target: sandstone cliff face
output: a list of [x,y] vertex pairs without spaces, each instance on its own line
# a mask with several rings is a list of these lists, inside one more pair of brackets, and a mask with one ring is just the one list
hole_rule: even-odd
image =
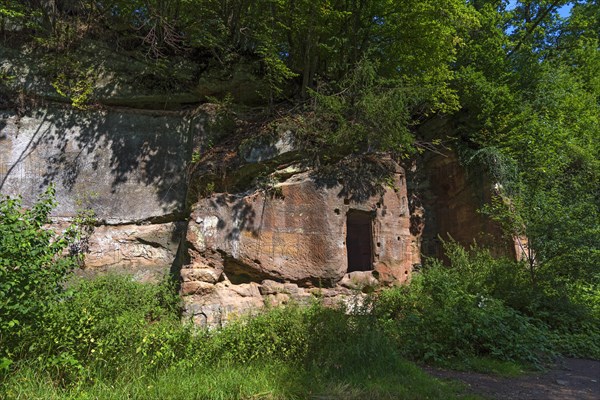
[[[98,106],[87,110],[74,110],[59,96],[34,60],[35,54],[5,49],[0,67],[16,78],[8,82],[10,91],[43,98],[38,104],[8,99],[0,86],[0,194],[22,196],[25,205],[31,205],[49,183],[56,184],[58,206],[53,215],[58,226],[72,219],[80,209],[93,209],[98,223],[89,239],[82,275],[110,272],[130,273],[140,280],[156,280],[170,271],[179,273],[186,315],[199,324],[214,326],[268,304],[303,303],[317,297],[327,304],[343,303],[350,307],[358,305],[365,294],[383,286],[406,282],[423,255],[443,256],[438,236],[451,236],[467,247],[475,239],[494,248],[498,254],[515,255],[513,243],[501,237],[499,229],[477,211],[490,197],[491,184],[483,174],[463,169],[454,152],[427,155],[401,167],[384,154],[345,157],[319,168],[311,167],[291,131],[260,137],[238,131],[206,108],[172,111],[214,95],[232,92],[237,100],[252,104],[256,87],[243,84],[245,72],[202,75],[187,93],[168,93],[147,85],[153,74],[143,62],[104,53],[106,49],[91,47],[83,49],[82,57],[106,56],[93,87],[93,96]],[[197,78],[194,65],[182,64],[174,73],[187,83]],[[440,138],[443,125],[428,128]],[[190,163],[200,155],[201,162]]]
[[[201,141],[207,123],[202,115],[145,110],[115,109],[76,111],[50,105],[19,116],[12,109],[0,110],[0,193],[21,196],[30,205],[51,181],[57,186],[58,207],[54,215],[57,222],[70,220],[81,208],[93,208],[99,221],[90,238],[82,275],[92,275],[109,271],[130,273],[140,280],[154,280],[179,267],[186,314],[199,324],[219,325],[240,314],[253,311],[269,303],[306,302],[318,296],[328,305],[341,302],[351,305],[376,288],[409,280],[414,265],[421,263],[421,254],[443,256],[438,238],[449,235],[466,246],[476,239],[495,248],[498,254],[514,254],[512,243],[501,238],[499,229],[477,211],[489,198],[491,184],[481,175],[466,172],[453,153],[426,156],[407,171],[383,155],[355,159],[349,158],[316,170],[303,165],[290,131],[277,139],[239,150],[239,164],[221,165],[206,163],[194,179],[217,179],[212,170],[222,168],[232,189],[266,168],[275,179],[267,185],[247,184],[245,191],[197,195],[188,214],[186,201],[195,198],[188,193],[187,170],[192,151]],[[177,257],[181,245],[184,253]]]
[[441,239],[446,240],[452,239],[466,247],[473,245],[475,242],[488,248],[497,256],[508,256],[514,258],[519,258],[521,252],[518,245],[519,238],[505,238],[499,226],[479,211],[491,201],[494,182],[490,181],[484,171],[479,171],[475,168],[469,170],[462,166],[455,151],[446,151],[439,154],[428,154],[422,161],[416,174],[420,177],[421,185],[413,191],[420,193],[421,206],[425,211],[425,217],[423,227],[423,237],[422,252],[426,255],[444,259],[444,252]]
[[22,196],[25,205],[31,205],[48,184],[55,183],[58,205],[52,214],[57,223],[70,220],[82,209],[92,209],[95,213],[98,224],[89,240],[89,251],[85,263],[85,274],[95,271],[122,270],[133,272],[142,280],[155,279],[169,271],[174,259],[183,229],[186,191],[185,170],[190,153],[190,134],[193,121],[179,113],[172,113],[119,109],[88,111],[76,111],[55,105],[43,107],[20,116],[12,109],[0,110],[0,191],[3,195]]
[[[182,289],[188,314],[194,318],[211,323],[220,323],[230,315],[264,304],[261,295],[279,294],[279,301],[298,300],[325,289],[331,298],[347,299],[350,294],[371,290],[378,286],[407,281],[413,265],[420,262],[419,237],[411,234],[405,175],[404,170],[390,159],[386,163],[389,175],[385,185],[379,185],[377,191],[360,196],[348,192],[343,183],[336,181],[324,182],[311,171],[296,174],[268,191],[262,190],[237,195],[217,194],[200,200],[194,205],[187,231],[187,248],[189,260],[181,272],[183,278]],[[373,178],[366,174],[358,179],[367,180]],[[235,297],[240,297],[240,302],[236,306]],[[230,299],[224,304],[223,297]]]

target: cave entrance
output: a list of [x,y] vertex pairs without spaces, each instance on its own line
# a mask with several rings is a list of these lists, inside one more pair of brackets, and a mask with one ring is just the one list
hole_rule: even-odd
[[347,214],[346,246],[348,261],[348,272],[361,271],[368,271],[373,269],[372,232],[372,216],[369,212],[354,210],[350,210]]

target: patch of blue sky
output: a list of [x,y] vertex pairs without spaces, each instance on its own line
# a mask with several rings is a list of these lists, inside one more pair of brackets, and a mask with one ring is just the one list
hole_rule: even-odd
[[[559,16],[564,19],[565,18],[569,17],[572,9],[573,5],[574,2],[570,2],[562,6],[557,9]],[[509,11],[513,10],[517,5],[518,2],[515,0],[510,0],[507,5],[506,10]],[[506,29],[506,33],[510,35],[511,34],[515,31],[515,27],[511,26]]]
[[[565,18],[569,16],[571,12],[571,10],[573,6],[573,2],[568,2],[568,3],[558,8],[558,12],[561,18]],[[509,11],[515,8],[518,2],[515,0],[510,0],[507,6],[507,10]]]

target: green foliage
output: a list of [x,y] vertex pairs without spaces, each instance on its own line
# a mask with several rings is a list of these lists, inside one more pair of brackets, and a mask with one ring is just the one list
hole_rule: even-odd
[[43,318],[43,324],[28,337],[29,353],[13,367],[13,373],[0,379],[0,389],[8,399],[23,396],[30,398],[122,398],[136,394],[144,398],[249,398],[254,397],[279,398],[307,398],[314,395],[335,393],[342,398],[388,398],[399,393],[405,398],[451,399],[459,389],[435,381],[402,359],[396,349],[372,318],[366,315],[347,315],[341,310],[327,309],[317,304],[307,307],[291,306],[266,310],[251,318],[242,318],[218,330],[207,331],[180,324],[177,298],[171,286],[135,283],[126,277],[107,276],[72,284],[61,300],[53,303]]
[[86,72],[76,71],[70,78],[64,73],[59,73],[55,80],[52,83],[52,85],[59,95],[68,99],[73,107],[80,110],[84,110],[88,108],[88,103],[94,87],[93,71],[90,67]]
[[5,0],[0,7],[0,29],[3,33],[6,30],[23,28],[24,27],[33,27],[36,25],[33,19],[35,17],[39,17],[39,13],[32,13],[22,1],[16,0]]
[[442,367],[456,371],[472,371],[511,378],[521,376],[528,371],[527,365],[513,361],[499,360],[497,358],[483,357],[459,357],[455,358],[450,358],[437,363]]
[[242,363],[269,362],[296,363],[307,369],[319,369],[322,373],[336,375],[341,367],[347,373],[362,369],[362,364],[384,363],[399,356],[392,345],[370,317],[363,315],[346,315],[341,310],[325,308],[316,303],[308,307],[293,305],[283,308],[275,308],[253,316],[233,321],[221,330],[204,337],[198,356],[202,362],[208,363],[219,360],[229,363]]
[[404,88],[398,86],[398,82],[380,79],[379,65],[363,59],[357,66],[355,70],[337,85],[329,85],[311,92],[314,100],[301,131],[317,143],[322,142],[336,148],[350,147],[352,152],[365,151],[412,151],[413,137],[408,128],[410,124],[410,108],[418,103],[420,99],[410,99],[411,94]]
[[470,152],[464,160],[486,165],[489,175],[498,183],[495,200],[483,210],[501,225],[508,237],[527,237],[529,267],[532,281],[541,280],[548,286],[582,285],[597,284],[600,261],[600,233],[597,228],[600,224],[600,174],[600,150],[596,138],[600,135],[598,75],[600,55],[597,44],[598,6],[596,2],[576,2],[568,18],[559,18],[557,10],[564,2],[515,2],[513,11],[506,11],[506,2],[484,1],[475,3],[480,15],[481,26],[471,31],[469,42],[459,52],[456,85],[464,110],[454,116],[459,132]]
[[[109,0],[98,3],[68,2],[54,7],[44,2],[31,2],[17,6],[16,1],[1,9],[34,19],[33,14],[41,15],[39,29],[24,30],[20,35],[35,37],[37,44],[54,53],[68,54],[86,39],[101,40],[108,46],[150,59],[158,67],[162,60],[182,55],[199,62],[203,68],[227,69],[237,62],[249,63],[265,85],[260,92],[270,103],[292,95],[305,100],[310,89],[320,92],[322,82],[332,86],[324,94],[331,95],[340,87],[337,83],[354,80],[356,68],[365,72],[363,59],[367,59],[378,67],[376,72],[381,78],[370,95],[365,94],[357,108],[368,121],[375,122],[376,113],[397,109],[402,118],[401,132],[405,131],[405,121],[415,122],[418,117],[436,112],[450,112],[458,109],[459,104],[456,90],[450,86],[454,78],[453,63],[469,29],[479,25],[478,16],[473,7],[460,0],[437,1],[405,0],[400,1],[380,0],[368,2],[351,2],[336,0],[269,0],[232,0],[225,3],[214,0]],[[76,106],[82,106],[89,94],[87,80],[59,75],[54,84],[58,92],[71,99]],[[380,146],[395,145],[387,130]],[[172,71],[162,71],[163,80],[167,80]],[[379,99],[377,89],[386,95]],[[366,125],[365,129],[375,129],[379,127]]]
[[[325,308],[317,303],[307,307],[290,306],[265,310],[253,316],[235,320],[219,330],[204,330],[183,324],[179,321],[179,302],[171,284],[141,284],[121,276],[107,276],[72,283],[59,301],[53,301],[40,319],[42,323],[22,339],[29,350],[13,367],[13,373],[0,379],[0,386],[7,398],[28,397],[65,397],[122,398],[136,393],[145,398],[177,397],[242,398],[267,396],[284,399],[336,393],[342,398],[388,398],[392,395],[404,398],[450,398],[458,389],[435,384],[417,369],[402,360],[403,356],[464,368],[514,373],[516,362],[537,364],[554,351],[572,355],[597,355],[597,322],[582,313],[568,328],[551,330],[546,322],[527,314],[527,310],[558,312],[558,306],[543,308],[526,294],[532,290],[522,265],[492,258],[488,252],[480,250],[468,251],[455,244],[447,244],[450,268],[434,261],[407,286],[386,291],[355,313]],[[600,308],[597,293],[593,288],[571,288],[573,304],[594,303],[595,316]],[[541,300],[563,304],[564,300],[544,296]],[[566,306],[565,311],[573,313],[576,308]]]
[[423,271],[416,275],[409,286],[383,292],[374,304],[374,313],[388,333],[397,339],[405,355],[422,360],[432,360],[439,363],[456,364],[453,360],[486,357],[498,360],[515,361],[538,365],[553,353],[597,357],[598,351],[598,286],[562,286],[553,275],[541,275],[536,282],[531,281],[527,265],[513,261],[493,258],[488,251],[476,248],[468,251],[452,241],[444,245],[451,265],[445,266],[436,261],[430,261]]
[[[234,99],[231,93],[227,93],[221,100],[210,96],[206,98],[210,103],[210,117],[208,123],[208,127],[212,132],[223,134],[223,132],[228,132],[234,130],[236,117],[234,109]],[[205,144],[207,148],[211,148],[214,143],[210,142]]]
[[397,398],[416,400],[425,398],[434,400],[479,399],[463,395],[464,388],[457,384],[442,382],[429,376],[415,366],[398,358],[393,364],[364,365],[363,373],[350,376],[340,376],[334,379],[324,376],[318,371],[306,371],[293,364],[274,361],[265,363],[235,364],[224,363],[212,366],[178,366],[150,375],[145,375],[134,369],[124,370],[116,380],[107,380],[100,377],[79,385],[66,388],[56,386],[48,374],[33,368],[25,368],[17,372],[6,387],[5,398],[11,400],[25,397],[29,399],[108,399],[141,398],[151,400],[173,399],[184,400],[204,399],[211,400],[234,399],[267,399],[272,400],[326,398],[357,400],[368,398],[375,400]]
[[104,374],[110,375],[115,374],[134,359],[144,363],[149,368],[167,366],[181,358],[192,333],[180,324],[178,316],[178,300],[172,285],[166,282],[160,285],[134,283],[129,277],[117,276],[106,276],[90,280],[83,280],[71,284],[61,300],[51,303],[43,315],[39,316],[40,326],[23,340],[28,344],[27,357],[38,357],[43,366],[56,372],[56,378],[63,383],[75,382],[86,369],[102,368]]
[[274,309],[269,312],[233,322],[213,336],[213,342],[209,359],[222,359],[232,362],[246,363],[259,360],[264,361],[270,360],[295,361],[306,357],[308,350],[308,338],[306,312],[297,307],[287,309],[279,308]]
[[419,360],[441,362],[448,358],[484,357],[538,364],[549,348],[546,332],[538,328],[531,319],[507,306],[501,300],[470,292],[458,280],[441,265],[433,265],[426,273],[414,280],[409,289],[386,291],[377,304],[376,312],[389,333],[395,336],[405,355]]
[[6,19],[10,21],[13,20],[18,20],[24,18],[25,14],[25,7],[17,1],[11,0],[6,1],[0,8],[0,16],[3,20]]
[[275,99],[280,98],[284,91],[285,86],[291,79],[297,77],[296,73],[292,72],[281,58],[274,54],[276,52],[265,47],[260,47],[257,53],[261,57],[264,70],[264,74],[268,85],[268,93],[261,93],[263,96],[268,98],[271,102]]
[[61,234],[46,227],[50,213],[55,204],[54,199],[54,187],[50,185],[31,209],[24,209],[19,198],[5,198],[0,200],[0,353],[0,357],[11,358],[21,349],[25,334],[39,326],[40,317],[46,313],[51,304],[59,298],[63,292],[63,285],[70,273],[77,265],[78,254],[70,255],[66,254],[70,244],[74,242],[78,234],[75,228],[70,228]]

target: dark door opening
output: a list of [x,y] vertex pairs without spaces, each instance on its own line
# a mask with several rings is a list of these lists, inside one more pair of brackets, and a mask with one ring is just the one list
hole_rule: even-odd
[[347,214],[347,227],[346,242],[348,261],[348,272],[359,271],[367,271],[372,270],[372,220],[370,212],[351,210]]

